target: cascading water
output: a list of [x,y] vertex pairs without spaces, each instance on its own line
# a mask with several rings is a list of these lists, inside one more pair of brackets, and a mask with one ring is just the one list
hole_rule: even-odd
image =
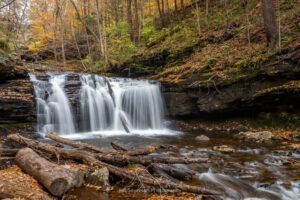
[[[154,130],[163,132],[164,128],[163,124],[164,120],[164,107],[159,83],[143,80],[138,80],[119,78],[110,78],[88,74],[79,74],[79,86],[76,90],[78,97],[78,103],[76,108],[70,104],[71,99],[66,91],[66,87],[68,74],[54,74],[48,73],[49,77],[48,81],[42,80],[38,80],[35,75],[30,75],[34,85],[37,104],[38,132],[45,134],[49,132],[54,132],[61,135],[77,133],[91,133],[95,134],[103,132],[113,132],[121,134],[128,132],[135,133],[141,131]],[[78,112],[73,114],[74,110]]]
[[48,83],[44,81],[37,80],[34,75],[30,75],[31,79],[34,83],[35,92],[37,107],[38,131],[42,133],[55,132],[61,134],[67,134],[74,133],[75,129],[73,121],[73,116],[70,108],[70,104],[66,95],[63,88],[65,84],[65,75],[55,75],[49,74],[50,78]]

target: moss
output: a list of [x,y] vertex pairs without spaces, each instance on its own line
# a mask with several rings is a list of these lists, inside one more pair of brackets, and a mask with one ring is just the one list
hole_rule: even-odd
[[27,126],[31,124],[29,123],[15,123],[11,124],[0,124],[0,127],[8,129],[15,129],[13,128],[23,129]]
[[1,49],[7,52],[10,51],[10,48],[6,40],[2,38],[0,38],[0,49]]

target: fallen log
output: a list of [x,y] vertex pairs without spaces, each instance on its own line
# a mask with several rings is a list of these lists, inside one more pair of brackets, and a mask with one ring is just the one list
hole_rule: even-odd
[[58,154],[62,157],[69,159],[80,161],[92,166],[107,167],[110,172],[121,178],[124,178],[136,183],[140,183],[141,182],[148,185],[158,187],[162,187],[165,189],[178,189],[184,192],[188,192],[192,193],[212,195],[216,195],[220,194],[214,191],[206,189],[201,187],[197,187],[184,184],[179,184],[166,180],[151,178],[140,176],[137,177],[137,175],[132,173],[125,169],[108,164],[100,161],[96,158],[95,154],[85,151],[81,150],[67,149],[54,147],[51,145],[34,140],[26,138],[16,134],[8,135],[8,139],[9,139],[23,145],[27,146],[31,148],[40,150],[45,151],[50,154],[54,154],[54,155]]
[[45,136],[45,137],[53,140],[70,146],[76,148],[80,149],[94,152],[99,153],[110,153],[105,150],[105,149],[93,146],[94,145],[89,145],[89,144],[78,141],[68,140],[70,139],[63,138],[54,134],[55,133],[50,133]]
[[156,152],[161,149],[166,149],[170,147],[174,148],[170,145],[165,145],[161,144],[154,146],[150,146],[143,149],[134,150],[130,150],[120,145],[113,142],[110,143],[115,150],[120,151],[124,154],[128,156],[146,155],[149,154]]
[[108,79],[106,78],[105,77],[105,81],[108,87],[108,90],[111,97],[113,101],[114,105],[115,106],[116,106],[115,101],[115,99],[113,91],[110,83]]
[[117,151],[123,152],[130,151],[128,149],[124,147],[113,142],[111,142],[111,146]]
[[150,146],[148,147],[143,149],[133,150],[125,152],[125,155],[129,156],[144,155],[150,154],[155,152],[159,150],[159,149],[166,148],[166,145],[160,145],[162,144],[154,146]]
[[83,173],[78,170],[68,169],[57,165],[52,163],[41,157],[30,148],[26,148],[19,150],[15,158],[16,164],[24,171],[35,178],[37,180],[53,195],[59,197],[61,196],[70,189],[74,187],[79,187],[82,185],[84,176]]
[[[153,163],[177,164],[203,163],[205,163],[209,162],[209,158],[195,158],[181,157],[159,156],[132,156],[130,155],[148,154],[152,152],[154,152],[163,147],[167,147],[164,145],[159,145],[155,146],[151,146],[144,149],[142,149],[134,151],[127,151],[123,154],[108,153],[106,154],[97,154],[96,156],[99,160],[110,163],[129,164],[134,163],[146,165],[150,165]],[[59,136],[53,134],[49,134],[45,136],[47,137],[61,143],[69,145],[76,148],[83,149],[84,145],[90,147],[85,149],[87,149],[98,148],[88,144],[59,137]],[[124,147],[121,148],[125,149]]]
[[96,157],[100,160],[104,162],[112,163],[116,163],[125,165],[133,163],[145,165],[150,165],[153,163],[175,164],[182,164],[201,163],[208,163],[210,159],[204,158],[198,158],[178,157],[158,156],[128,156],[120,154],[121,155],[115,154],[97,154]]
[[160,170],[165,172],[166,173],[170,176],[176,178],[176,179],[181,180],[187,181],[191,180],[196,173],[196,172],[193,171],[188,169],[181,169],[167,165],[163,164],[153,164],[153,167],[156,169],[160,169]]
[[127,133],[130,133],[130,131],[128,127],[129,127],[129,125],[127,121],[126,120],[125,114],[121,111],[118,111],[121,113],[119,114],[120,120],[124,129]]

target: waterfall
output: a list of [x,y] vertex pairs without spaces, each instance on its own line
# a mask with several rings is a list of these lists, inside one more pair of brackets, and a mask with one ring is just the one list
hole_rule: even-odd
[[67,79],[74,74],[56,74],[48,73],[48,80],[41,80],[31,73],[30,78],[34,84],[37,110],[37,131],[43,135],[50,132],[54,132],[61,135],[65,135],[77,133],[99,133],[108,131],[125,134],[140,131],[164,130],[164,106],[159,83],[147,80],[138,80],[122,78],[111,78],[89,74],[75,74],[78,78],[78,87],[74,89],[76,94],[72,94],[67,86],[72,83]]
[[65,79],[65,74],[58,75],[54,75],[49,73],[50,79],[49,77],[49,82],[41,81],[36,79],[35,75],[30,75],[32,81],[33,81],[34,85],[37,108],[38,131],[42,133],[46,133],[53,132],[60,134],[67,134],[74,133],[75,131],[74,123],[69,101],[64,91]]

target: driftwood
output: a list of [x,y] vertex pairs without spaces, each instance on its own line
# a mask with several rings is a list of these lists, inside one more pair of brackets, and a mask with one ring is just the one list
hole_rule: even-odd
[[70,159],[78,161],[83,162],[89,165],[101,167],[107,167],[110,172],[121,178],[126,179],[132,182],[137,184],[142,183],[146,185],[157,187],[161,187],[165,189],[177,189],[186,192],[211,195],[218,195],[218,193],[214,191],[205,188],[192,186],[184,184],[179,184],[168,180],[145,177],[146,176],[138,176],[130,172],[129,170],[122,168],[103,162],[99,160],[97,154],[81,150],[69,149],[54,147],[51,145],[34,140],[26,138],[16,134],[8,135],[8,139],[9,139],[18,143],[29,147],[35,149],[47,152],[47,153],[55,155],[59,154],[63,158]]
[[36,154],[32,149],[28,148],[23,149],[19,150],[15,158],[16,164],[24,171],[39,181],[52,195],[57,196],[61,196],[66,192],[73,187],[79,187],[82,185],[84,176],[83,173],[78,170],[68,169],[57,165],[50,162]]

